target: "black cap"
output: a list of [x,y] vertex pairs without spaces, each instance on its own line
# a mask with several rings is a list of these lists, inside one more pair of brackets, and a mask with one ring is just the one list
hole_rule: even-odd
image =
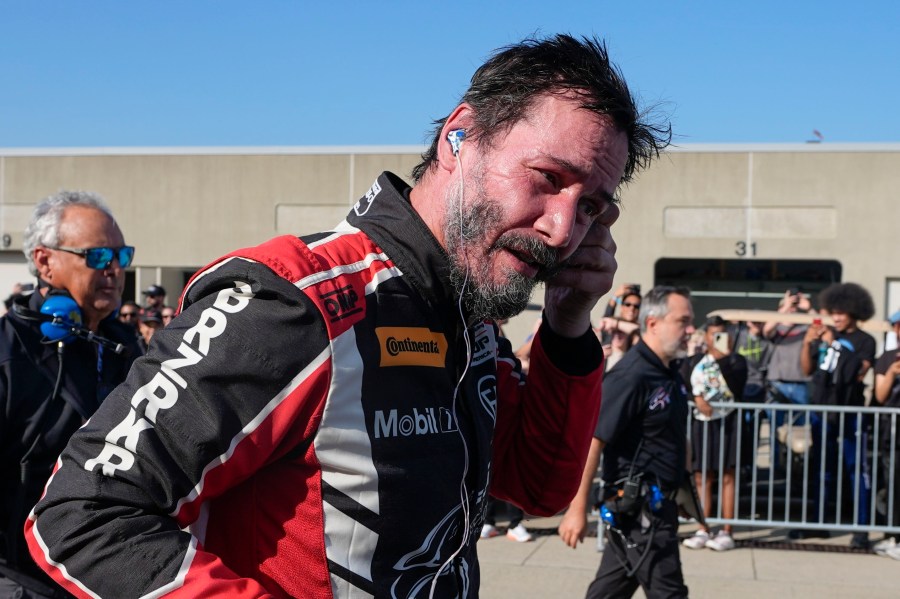
[[162,324],[162,319],[161,312],[157,310],[153,309],[144,309],[141,313],[140,320],[145,323],[154,322],[158,324]]
[[154,297],[166,296],[166,290],[161,286],[153,284],[146,289],[141,294]]

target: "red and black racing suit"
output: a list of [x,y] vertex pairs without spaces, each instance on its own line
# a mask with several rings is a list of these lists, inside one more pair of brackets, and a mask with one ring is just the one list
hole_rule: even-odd
[[440,568],[434,597],[477,597],[479,582],[476,546],[490,476],[490,492],[535,514],[553,514],[567,505],[578,485],[599,406],[602,351],[593,333],[568,341],[543,328],[534,343],[528,380],[521,375],[509,344],[490,323],[470,325],[468,351],[455,298],[447,276],[448,257],[408,202],[409,188],[395,176],[385,172],[335,231],[302,238],[284,237],[227,256],[196,274],[184,292],[180,316],[155,335],[149,352],[69,444],[43,497],[25,527],[31,553],[43,568],[75,595],[90,596],[259,597],[426,597]]

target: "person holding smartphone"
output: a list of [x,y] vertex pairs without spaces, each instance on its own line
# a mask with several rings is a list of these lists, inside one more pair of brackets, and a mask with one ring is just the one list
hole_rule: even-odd
[[[763,336],[771,342],[772,350],[767,369],[768,389],[771,399],[780,403],[786,400],[793,404],[804,405],[809,404],[809,376],[802,370],[800,354],[802,350],[804,336],[807,330],[807,325],[784,322],[767,322],[763,328]],[[795,287],[787,290],[779,302],[777,311],[782,314],[807,313],[813,311],[809,295]],[[768,415],[772,430],[776,430],[783,425],[786,416],[784,412],[769,411]],[[783,469],[783,462],[779,451],[772,451],[771,467],[777,471]],[[795,416],[794,424],[806,424],[806,415]]]
[[[875,362],[876,342],[872,336],[858,328],[858,323],[872,318],[875,313],[874,301],[866,289],[856,283],[835,283],[824,289],[818,296],[819,307],[830,316],[835,326],[829,327],[820,321],[811,325],[804,336],[800,362],[804,372],[812,377],[811,403],[819,405],[850,406],[863,406],[865,402],[863,379]],[[842,435],[838,416],[835,412],[828,415],[827,423],[821,412],[813,412],[810,417],[813,445],[824,449],[824,502],[827,509],[837,495],[839,461],[843,461],[844,471],[850,479],[854,497],[851,501],[858,501],[857,523],[869,523],[871,483],[868,460],[862,458],[856,465],[856,455],[863,456],[868,443],[868,434],[861,415],[847,414],[844,420],[844,429]],[[809,468],[813,510],[815,516],[818,508],[822,451],[813,451]],[[851,539],[851,547],[868,548],[868,535],[864,532],[856,532]]]
[[[732,407],[715,406],[711,403],[732,403],[742,399],[748,371],[746,359],[732,349],[731,337],[727,330],[728,323],[719,316],[712,316],[705,324],[706,352],[692,357],[683,365],[685,377],[689,381],[695,404],[692,421],[691,440],[692,469],[706,519],[710,517],[713,493],[721,474],[722,480],[722,495],[719,502],[723,518],[734,519],[735,484],[735,471],[738,453],[736,440],[737,414]],[[731,525],[725,525],[717,535],[712,537],[708,528],[703,527],[682,543],[689,549],[711,548],[716,551],[726,551],[735,548]],[[724,454],[724,469],[719,473],[720,457]]]

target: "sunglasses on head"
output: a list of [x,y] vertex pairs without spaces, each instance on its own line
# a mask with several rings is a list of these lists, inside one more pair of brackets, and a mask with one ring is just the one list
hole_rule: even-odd
[[59,246],[60,247],[50,248],[81,256],[85,258],[86,264],[89,268],[100,270],[108,268],[111,264],[113,259],[117,258],[121,268],[127,268],[132,262],[134,255],[136,249],[132,246],[122,246],[117,248],[107,247],[97,247],[84,249]]

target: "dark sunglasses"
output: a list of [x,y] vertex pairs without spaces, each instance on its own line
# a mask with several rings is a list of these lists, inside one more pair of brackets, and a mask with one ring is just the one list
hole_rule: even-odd
[[135,318],[139,315],[138,314],[137,312],[120,312],[119,315],[120,318]]
[[103,270],[107,268],[111,265],[113,259],[117,258],[121,268],[127,268],[132,262],[134,255],[136,249],[132,246],[123,246],[118,248],[104,247],[87,248],[83,249],[59,246],[60,247],[50,248],[81,256],[85,258],[87,266],[92,269]]
[[622,305],[627,307],[640,309],[641,305],[640,303],[633,303],[623,302],[623,304]]

